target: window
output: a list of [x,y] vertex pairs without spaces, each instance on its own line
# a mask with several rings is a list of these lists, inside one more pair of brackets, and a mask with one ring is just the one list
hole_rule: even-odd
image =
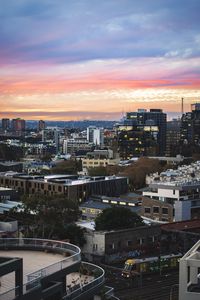
[[110,244],[109,243],[109,248],[114,250],[115,248],[115,247],[114,243]]
[[150,215],[151,211],[151,208],[149,207],[145,207],[144,210],[145,213],[149,213]]
[[93,244],[93,251],[97,251],[98,249],[98,245],[97,244]]
[[159,207],[157,206],[153,206],[153,213],[159,213]]
[[168,214],[168,208],[162,208],[162,214]]
[[127,246],[131,246],[132,244],[132,240],[128,240],[127,242]]

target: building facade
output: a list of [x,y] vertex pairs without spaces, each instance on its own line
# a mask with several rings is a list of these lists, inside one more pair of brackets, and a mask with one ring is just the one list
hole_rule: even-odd
[[200,161],[187,166],[182,166],[175,170],[169,170],[162,172],[159,176],[157,173],[153,174],[148,177],[149,186],[148,190],[143,192],[143,195],[151,198],[157,200],[168,203],[173,205],[174,209],[174,221],[180,221],[189,220],[192,218],[200,218]]
[[74,201],[82,202],[92,195],[97,195],[118,196],[127,192],[128,190],[128,179],[124,177],[109,176],[89,177],[88,176],[79,178],[78,176],[74,175],[60,175],[38,176],[22,175],[15,173],[0,173],[0,186],[4,187],[8,187],[12,188],[16,190],[21,194],[40,194],[52,196],[57,194],[61,194],[65,195],[65,197]]
[[26,124],[24,119],[18,118],[14,119],[12,119],[11,126],[12,131],[17,132],[24,132],[26,128]]
[[104,129],[102,128],[98,128],[94,126],[89,126],[87,129],[87,138],[88,142],[94,145],[98,146],[103,147],[104,143]]
[[180,137],[182,145],[198,147],[200,147],[200,103],[196,103],[191,106],[191,112],[187,112],[186,114],[183,114],[181,121],[181,133]]
[[10,130],[10,119],[6,118],[3,118],[2,121],[2,129],[3,131],[7,131]]
[[124,118],[123,124],[119,124],[117,129],[118,141],[118,147],[121,158],[125,159],[129,159],[133,157],[145,156],[164,155],[166,147],[166,114],[160,109],[150,109],[150,112],[144,109],[140,109],[136,112],[127,112],[125,120]]

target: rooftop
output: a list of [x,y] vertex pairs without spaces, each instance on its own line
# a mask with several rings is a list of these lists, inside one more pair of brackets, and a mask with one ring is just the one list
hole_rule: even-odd
[[171,169],[166,170],[165,172],[161,172],[160,175],[157,173],[151,174],[148,178],[150,186],[151,184],[171,186],[185,186],[200,185],[200,161],[195,162],[189,165],[184,165],[175,170]]
[[[3,257],[14,257],[23,258],[23,282],[26,283],[28,278],[27,275],[34,272],[53,264],[62,260],[63,258],[64,257],[60,254],[54,253],[47,253],[39,251],[34,251],[12,250],[5,250],[7,251],[0,250],[0,256]],[[14,276],[15,274],[13,272],[1,277],[0,294],[1,294],[13,288],[14,288],[14,283],[15,281]]]

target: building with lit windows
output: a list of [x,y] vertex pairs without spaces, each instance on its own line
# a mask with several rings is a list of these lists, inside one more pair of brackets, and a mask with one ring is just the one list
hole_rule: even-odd
[[200,103],[196,103],[191,105],[191,112],[187,112],[186,114],[183,114],[181,121],[181,134],[180,138],[182,143],[188,145],[193,145],[200,146]]
[[144,109],[140,109],[136,112],[128,112],[122,124],[119,124],[117,129],[118,141],[118,147],[121,158],[125,159],[129,159],[133,157],[146,156],[164,155],[166,147],[166,114],[160,109],[150,109],[150,112]]

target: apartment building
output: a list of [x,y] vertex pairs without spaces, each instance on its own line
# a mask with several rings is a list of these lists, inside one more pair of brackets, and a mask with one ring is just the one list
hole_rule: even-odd
[[128,180],[126,177],[108,176],[88,177],[90,176],[80,177],[76,175],[59,175],[37,176],[33,176],[11,172],[5,173],[0,173],[0,186],[12,188],[16,190],[22,194],[39,194],[48,195],[52,196],[56,194],[64,194],[68,199],[72,199],[75,201],[82,202],[90,196],[94,194],[97,195],[118,196],[128,191]]
[[174,208],[174,220],[177,221],[189,220],[193,218],[200,218],[200,161],[195,162],[190,165],[180,167],[176,170],[168,170],[163,172],[159,175],[156,173],[151,175],[147,177],[148,184],[149,186],[148,190],[144,191],[143,195],[151,198],[157,200],[167,203],[172,204]]

